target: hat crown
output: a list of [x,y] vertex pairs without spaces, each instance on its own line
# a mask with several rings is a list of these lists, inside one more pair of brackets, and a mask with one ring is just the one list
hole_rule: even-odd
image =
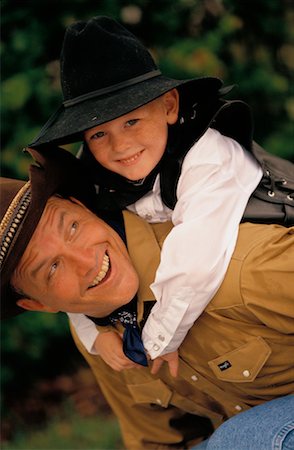
[[61,81],[64,99],[65,101],[96,90],[106,88],[120,83],[157,69],[156,65],[152,57],[148,51],[135,36],[116,21],[108,17],[99,16],[87,21],[80,21],[67,28],[65,35],[60,59],[61,69]]

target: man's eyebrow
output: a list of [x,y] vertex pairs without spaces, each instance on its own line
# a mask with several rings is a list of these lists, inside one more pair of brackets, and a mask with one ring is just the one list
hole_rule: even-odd
[[58,223],[57,225],[57,229],[59,233],[62,233],[64,225],[64,221],[65,217],[67,214],[67,212],[66,211],[62,211],[59,217]]
[[34,278],[35,278],[37,274],[47,262],[48,260],[48,258],[43,259],[40,263],[39,263],[35,269],[31,271],[31,277]]

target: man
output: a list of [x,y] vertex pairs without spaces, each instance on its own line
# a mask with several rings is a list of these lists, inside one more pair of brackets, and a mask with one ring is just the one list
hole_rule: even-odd
[[[294,370],[291,352],[294,342],[294,304],[293,283],[294,229],[275,225],[246,224],[240,226],[239,239],[223,284],[208,307],[190,331],[180,348],[180,361],[178,377],[174,379],[164,365],[155,377],[147,367],[119,372],[109,368],[100,357],[88,354],[73,333],[76,344],[89,363],[108,401],[119,420],[127,449],[158,448],[189,448],[200,438],[208,437],[213,429],[229,418],[253,407],[280,397],[292,402],[293,397],[285,397],[294,392]],[[130,212],[124,213],[124,223],[114,222],[121,236],[80,202],[85,200],[90,208],[92,195],[83,178],[77,178],[79,161],[67,152],[50,149],[47,155],[32,151],[33,155],[43,167],[31,167],[31,182],[27,184],[10,180],[1,181],[2,190],[1,207],[1,310],[4,318],[26,310],[83,312],[92,317],[115,317],[115,311],[130,319],[137,319],[140,328],[144,323],[154,299],[149,288],[160,258],[160,248],[170,224],[148,224]],[[112,321],[113,327],[121,334],[124,330],[120,321]],[[277,422],[278,416],[272,415],[268,427]],[[280,272],[273,271],[273,259]],[[283,426],[288,418],[281,415]],[[124,227],[128,251],[124,244]]]

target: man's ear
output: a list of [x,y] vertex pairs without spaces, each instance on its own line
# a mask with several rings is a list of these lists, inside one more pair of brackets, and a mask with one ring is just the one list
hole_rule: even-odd
[[55,313],[59,312],[59,311],[48,306],[46,306],[35,300],[29,299],[23,298],[25,299],[21,299],[16,302],[18,306],[24,309],[29,311],[48,312]]
[[175,124],[178,118],[179,108],[179,95],[178,90],[174,88],[163,95],[163,100],[166,110],[167,123],[170,125]]

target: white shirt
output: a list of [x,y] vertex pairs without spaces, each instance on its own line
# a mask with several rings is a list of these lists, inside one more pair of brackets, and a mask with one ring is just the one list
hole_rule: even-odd
[[[203,311],[222,283],[236,243],[239,225],[249,198],[257,186],[262,176],[262,171],[255,159],[234,140],[222,135],[216,130],[208,129],[206,133],[194,144],[185,157],[177,187],[177,203],[173,211],[163,204],[160,194],[160,184],[158,176],[151,191],[128,208],[149,222],[161,222],[172,220],[174,227],[165,240],[161,254],[161,261],[151,288],[157,300],[146,322],[142,332],[144,347],[152,359],[175,350],[180,346],[190,328]],[[98,333],[94,324],[83,315],[70,313],[69,316],[80,338],[90,353],[96,353],[92,346]]]

